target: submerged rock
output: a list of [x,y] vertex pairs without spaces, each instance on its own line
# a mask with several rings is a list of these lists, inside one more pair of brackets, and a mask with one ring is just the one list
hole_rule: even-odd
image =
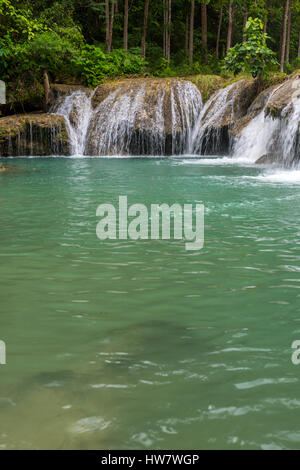
[[11,167],[4,165],[0,162],[0,174],[2,173],[6,173],[11,171]]
[[43,156],[56,154],[61,155],[70,155],[69,139],[64,119],[60,115],[46,114],[28,114],[26,115],[18,115],[8,116],[0,119],[0,156],[2,156],[39,155]]
[[277,158],[275,154],[266,154],[262,156],[255,161],[255,164],[273,164],[278,162]]

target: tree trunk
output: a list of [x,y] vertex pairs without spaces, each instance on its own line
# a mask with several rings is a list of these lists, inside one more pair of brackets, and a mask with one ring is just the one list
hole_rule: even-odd
[[107,53],[111,53],[112,44],[113,28],[114,20],[114,16],[115,0],[106,0],[105,6],[106,20],[106,45]]
[[146,52],[146,40],[147,28],[148,18],[149,4],[149,0],[145,0],[144,12],[144,16],[143,31],[141,45],[142,53],[142,57],[145,58]]
[[190,31],[189,50],[189,64],[192,65],[193,63],[193,49],[194,31],[194,16],[195,4],[195,0],[191,0],[191,4],[190,23]]
[[243,23],[243,42],[247,41],[246,40],[246,37],[244,32],[248,18],[248,8],[246,7],[244,12]]
[[204,55],[205,61],[206,63],[207,55],[207,8],[206,1],[203,1],[201,5],[201,9],[202,29],[202,48],[204,52]]
[[128,49],[128,0],[124,0],[124,21],[123,40],[123,47],[126,52]]
[[171,57],[171,35],[172,17],[172,0],[169,0],[169,37],[168,42],[169,40],[168,47],[168,59],[170,63]]
[[172,4],[172,0],[168,0],[168,34],[167,39],[168,37],[167,46],[167,58],[168,62],[170,62],[171,50],[171,16]]
[[284,68],[285,51],[286,47],[287,24],[288,16],[289,4],[289,0],[286,0],[285,4],[283,22],[282,39],[281,50],[280,67],[280,71],[283,72]]
[[115,5],[114,0],[110,0],[112,1],[111,7],[111,11],[110,28],[110,38],[109,42],[110,46],[110,51],[108,52],[111,52],[112,46],[113,27],[114,21],[114,9]]
[[167,0],[163,0],[163,56],[165,59],[166,55],[166,30],[167,16],[166,12],[167,6]]
[[109,45],[110,27],[110,0],[105,0],[105,10],[106,28],[106,49],[108,53],[109,51]]
[[219,51],[220,37],[222,24],[223,14],[223,5],[221,5],[219,19],[218,29],[217,33],[216,48],[216,54],[217,60],[219,57]]
[[233,24],[233,10],[232,6],[233,0],[229,0],[228,19],[228,27],[227,42],[226,51],[228,52],[231,47],[232,36]]
[[189,10],[188,5],[190,4],[186,1],[185,19],[185,46],[184,50],[185,52],[185,58],[189,57],[188,56],[189,40]]
[[44,96],[44,110],[47,111],[50,104],[50,87],[49,82],[48,71],[45,69],[43,73],[43,78]]
[[164,0],[164,34],[163,47],[164,57],[168,62],[169,64],[170,60],[170,47],[171,27],[171,0]]
[[292,6],[290,1],[289,5],[288,20],[287,34],[286,51],[286,59],[285,57],[286,63],[289,63],[290,57],[290,41],[291,33],[292,15]]

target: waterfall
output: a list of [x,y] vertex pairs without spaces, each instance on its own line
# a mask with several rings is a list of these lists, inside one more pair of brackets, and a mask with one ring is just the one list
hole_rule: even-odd
[[94,111],[88,131],[88,153],[95,155],[116,155],[135,154],[162,155],[164,152],[164,115],[162,111],[163,107],[164,90],[158,90],[151,114],[148,114],[144,105],[146,94],[146,86],[142,83],[137,90],[133,88],[126,90],[122,90],[122,87],[109,94],[108,97],[101,102]]
[[[204,155],[209,154],[221,154],[224,146],[224,139],[228,141],[228,135],[226,131],[224,133],[224,124],[228,125],[233,121],[235,112],[234,107],[236,97],[236,93],[231,93],[232,89],[236,86],[236,82],[224,88],[219,90],[207,101],[198,118],[191,137],[189,149],[189,153],[194,154],[200,154]],[[228,146],[228,142],[226,142],[226,146]]]
[[282,85],[279,86],[270,93],[262,110],[242,131],[240,135],[235,141],[233,151],[233,157],[236,159],[253,163],[263,156],[270,156],[272,161],[276,161],[288,166],[292,165],[299,157],[300,144],[298,135],[299,133],[300,111],[299,85],[296,81],[292,84],[295,85],[295,91],[290,102],[282,109],[280,118],[275,118],[271,115],[267,113],[267,108],[270,101],[273,96]]
[[195,85],[188,81],[174,79],[170,80],[153,79],[121,81],[117,87],[113,87],[104,98],[97,102],[97,89],[100,95],[103,91],[101,85],[90,95],[80,90],[65,96],[63,100],[51,108],[50,112],[62,115],[65,118],[72,149],[72,154],[85,155],[153,155],[180,154],[186,152],[190,145],[193,128],[196,124],[202,108],[202,95]]
[[178,154],[189,153],[191,145],[193,130],[197,124],[202,107],[203,109],[202,97],[200,92],[195,91],[195,86],[189,82],[178,82],[176,86],[176,92],[171,88],[172,119],[172,154]]
[[92,96],[81,90],[76,90],[76,91],[66,96],[62,101],[57,103],[50,109],[50,113],[58,114],[64,117],[69,135],[71,147],[71,154],[76,155],[83,155],[85,147],[87,131],[92,112],[91,100]]

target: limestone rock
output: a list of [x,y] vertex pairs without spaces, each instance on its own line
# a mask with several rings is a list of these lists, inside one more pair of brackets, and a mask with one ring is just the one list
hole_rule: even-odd
[[87,142],[85,153],[91,155],[129,154],[134,155],[169,155],[175,153],[183,153],[186,147],[188,130],[194,123],[201,109],[201,94],[195,85],[189,81],[172,78],[138,78],[104,83],[98,87],[92,97],[92,106],[94,110],[87,134]]
[[198,131],[199,137],[195,144],[195,152],[201,154],[226,154],[230,153],[231,141],[231,130],[237,121],[243,118],[246,114],[249,107],[255,98],[257,90],[257,85],[254,79],[244,79],[236,82],[226,87],[217,91],[208,101],[205,106],[202,113]]
[[266,107],[266,115],[270,115],[275,118],[279,118],[283,117],[283,111],[288,112],[288,107],[290,110],[294,100],[300,99],[300,78],[296,75],[285,81],[274,93],[271,97]]
[[41,156],[57,154],[60,155],[66,155],[70,154],[69,141],[64,118],[58,115],[48,114],[28,114],[26,115],[14,115],[5,117],[0,119],[0,156],[41,155]]
[[230,134],[234,136],[238,136],[241,132],[248,124],[251,120],[257,116],[264,108],[272,92],[276,89],[277,85],[268,88],[262,91],[255,99],[249,107],[246,114],[241,118],[236,120],[233,127],[230,130]]

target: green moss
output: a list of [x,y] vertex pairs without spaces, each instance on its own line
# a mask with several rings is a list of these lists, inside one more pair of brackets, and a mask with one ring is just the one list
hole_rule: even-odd
[[220,76],[216,75],[195,75],[191,76],[185,77],[185,79],[190,81],[196,85],[197,87],[201,92],[202,96],[204,102],[207,101],[210,96],[216,91],[222,87],[224,83],[224,79]]
[[23,115],[17,115],[5,117],[0,119],[0,156],[17,155],[21,152],[22,155],[50,155],[57,152],[67,155],[69,154],[69,140],[64,120],[61,116],[50,114],[27,114]]

